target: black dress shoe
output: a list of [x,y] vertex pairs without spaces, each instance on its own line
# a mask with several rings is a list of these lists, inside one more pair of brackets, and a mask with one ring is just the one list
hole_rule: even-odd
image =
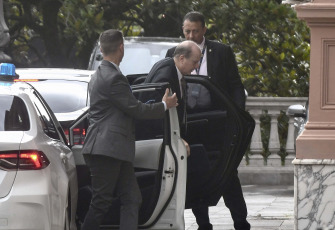
[[234,223],[234,226],[235,230],[250,230],[251,227],[249,223],[245,220],[246,221],[242,222]]
[[209,224],[201,225],[199,226],[198,230],[213,230],[213,228],[212,224],[208,223]]

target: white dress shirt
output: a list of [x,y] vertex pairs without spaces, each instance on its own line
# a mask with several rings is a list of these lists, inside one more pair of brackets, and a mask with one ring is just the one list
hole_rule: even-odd
[[[205,50],[203,50],[205,45],[205,39],[203,36],[203,40],[201,44],[198,44],[198,45],[203,53],[204,53],[202,59],[202,63],[201,61],[200,66],[199,75],[203,75],[206,76],[208,75],[207,70],[207,47],[205,47]],[[194,75],[199,74],[196,71],[196,70],[194,70],[190,73]]]

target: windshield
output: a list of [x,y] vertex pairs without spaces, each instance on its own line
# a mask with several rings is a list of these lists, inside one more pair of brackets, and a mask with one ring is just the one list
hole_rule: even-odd
[[168,49],[174,45],[168,44],[157,44],[135,43],[130,44],[125,44],[125,51],[123,59],[120,65],[121,70],[124,75],[149,73],[153,65],[158,61],[164,58]]
[[30,82],[30,84],[34,86],[44,98],[54,113],[67,113],[76,111],[86,107],[87,103],[87,91],[88,83],[80,81],[56,80],[42,80],[35,82]]
[[[124,56],[120,64],[120,68],[121,72],[125,75],[140,74],[145,74],[149,73],[153,65],[157,62],[165,57],[168,49],[174,47],[179,43],[167,42],[154,42],[150,43],[146,42],[125,42]],[[97,56],[103,57],[101,55],[100,49],[97,49],[94,59],[94,63],[92,65],[92,69],[97,69],[101,62],[99,57],[97,61]]]

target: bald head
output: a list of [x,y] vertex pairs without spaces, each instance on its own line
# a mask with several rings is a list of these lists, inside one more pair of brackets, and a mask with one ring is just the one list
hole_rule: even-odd
[[199,46],[194,42],[189,40],[185,41],[184,41],[177,45],[173,57],[176,65],[180,72],[184,75],[190,75],[193,70],[197,68],[198,68],[201,55],[201,50]]
[[185,41],[184,41],[177,45],[177,46],[174,52],[174,57],[179,57],[177,56],[183,55],[187,58],[188,58],[192,55],[192,51],[193,52],[197,53],[195,52],[199,51],[201,55],[201,50],[199,46],[194,42],[189,40]]

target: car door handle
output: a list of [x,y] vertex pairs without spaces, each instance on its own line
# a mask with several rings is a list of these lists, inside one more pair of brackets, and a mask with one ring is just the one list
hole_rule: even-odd
[[173,174],[174,172],[174,170],[165,170],[164,173],[169,174]]
[[68,160],[67,155],[65,153],[61,152],[60,155],[60,157],[63,163],[66,164]]

